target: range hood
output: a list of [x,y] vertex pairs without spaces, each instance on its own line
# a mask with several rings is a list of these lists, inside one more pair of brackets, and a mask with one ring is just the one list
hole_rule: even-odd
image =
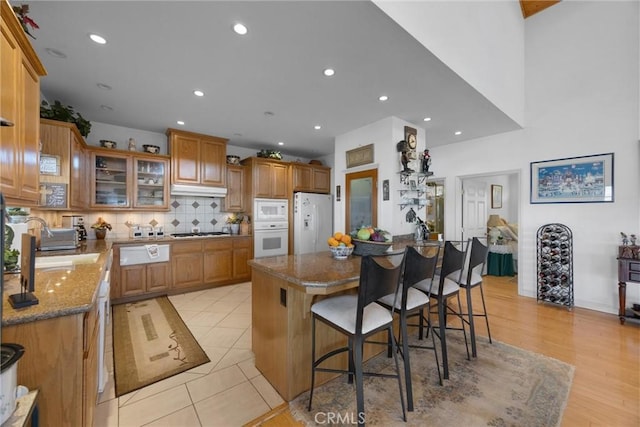
[[171,195],[182,196],[216,197],[225,197],[227,193],[227,189],[219,187],[209,187],[192,185],[176,184],[172,184],[170,190]]

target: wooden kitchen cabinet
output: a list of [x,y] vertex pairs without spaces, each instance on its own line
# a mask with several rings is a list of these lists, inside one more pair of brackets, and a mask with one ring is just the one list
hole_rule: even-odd
[[173,242],[171,250],[171,262],[173,269],[173,281],[172,288],[175,289],[187,288],[202,285],[204,281],[203,270],[203,249],[201,240],[195,241]]
[[244,178],[245,180],[245,167],[232,165],[227,165],[227,194],[224,200],[226,212],[244,212],[247,208],[245,202],[246,198],[245,185]]
[[143,294],[165,291],[169,289],[172,277],[171,274],[171,262],[160,262],[162,263],[142,264],[136,265],[120,266],[121,282],[120,280],[121,297],[128,297]]
[[288,178],[288,163],[276,160],[262,158],[252,157],[243,160],[242,164],[247,166],[245,179],[246,187],[246,193],[251,198],[267,198],[284,199],[288,198],[289,191]]
[[31,389],[40,389],[38,400],[40,419],[48,426],[92,426],[94,412],[97,402],[98,326],[97,303],[87,312],[2,327],[2,336],[3,342],[19,343],[25,347],[25,353],[18,365],[18,374],[21,384]]
[[130,155],[127,151],[98,148],[92,148],[90,157],[91,171],[91,192],[90,207],[98,209],[124,209],[141,211],[150,210],[156,211],[169,209],[169,198],[167,172],[169,165],[169,156],[155,155],[140,153]]
[[[47,119],[40,119],[40,131],[42,146],[41,156],[48,155],[56,159],[59,167],[58,174],[40,171],[40,184],[43,190],[41,194],[40,206],[50,209],[86,209],[89,204],[89,193],[86,186],[88,176],[87,171],[87,155],[86,144],[75,124]],[[63,205],[60,200],[56,200],[54,204],[47,204],[47,190],[51,185],[55,186],[61,184],[67,186],[66,198]]]
[[248,263],[249,260],[253,259],[253,241],[251,236],[244,237],[235,237],[233,243],[233,277],[234,281],[251,280],[251,268]]
[[226,151],[227,139],[169,128],[167,132],[171,161],[171,184],[180,184],[219,187],[226,187]]
[[298,191],[328,194],[330,193],[330,188],[331,176],[330,178],[331,169],[325,166],[296,163],[291,163],[291,179],[293,191]]
[[213,284],[229,282],[233,277],[233,239],[207,239],[203,244],[204,270],[204,282],[208,284]]
[[0,86],[2,90],[0,98],[0,117],[14,126],[0,126],[0,189],[10,205],[17,204],[24,206],[37,206],[40,198],[38,177],[39,173],[39,125],[40,77],[47,74],[7,1],[0,1]]

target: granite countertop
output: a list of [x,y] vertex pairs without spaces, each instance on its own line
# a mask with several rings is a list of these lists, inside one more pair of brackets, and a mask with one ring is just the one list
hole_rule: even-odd
[[[353,255],[344,260],[335,260],[330,250],[319,252],[299,255],[277,256],[254,259],[249,261],[249,265],[255,269],[268,273],[304,288],[307,293],[330,293],[323,291],[333,287],[343,289],[344,285],[354,282],[356,287],[359,279],[360,271],[361,257]],[[415,240],[409,239],[394,240],[389,252],[403,251],[406,246],[415,244]]]
[[19,274],[4,274],[4,291],[2,297],[2,327],[6,326],[86,312],[90,310],[96,301],[98,286],[112,243],[107,240],[87,240],[81,247],[75,250],[69,250],[38,252],[37,257],[91,253],[101,253],[96,263],[75,265],[66,267],[46,268],[36,269],[34,294],[40,300],[37,305],[16,309],[11,306],[8,300],[8,296],[20,292]]

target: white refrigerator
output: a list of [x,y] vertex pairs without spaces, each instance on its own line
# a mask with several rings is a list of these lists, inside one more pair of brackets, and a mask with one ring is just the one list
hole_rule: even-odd
[[294,249],[293,253],[296,255],[329,250],[327,239],[333,235],[333,200],[331,195],[298,192],[294,194],[294,224],[293,228],[294,238]]

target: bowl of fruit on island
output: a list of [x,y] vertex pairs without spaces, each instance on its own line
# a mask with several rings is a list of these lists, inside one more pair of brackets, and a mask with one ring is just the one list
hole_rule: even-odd
[[369,227],[362,227],[351,234],[353,245],[354,243],[354,255],[380,255],[386,252],[392,245],[392,235],[388,232],[379,228]]
[[347,234],[340,232],[335,232],[327,241],[333,256],[335,259],[342,260],[347,259],[349,255],[353,252],[354,247],[351,236]]

